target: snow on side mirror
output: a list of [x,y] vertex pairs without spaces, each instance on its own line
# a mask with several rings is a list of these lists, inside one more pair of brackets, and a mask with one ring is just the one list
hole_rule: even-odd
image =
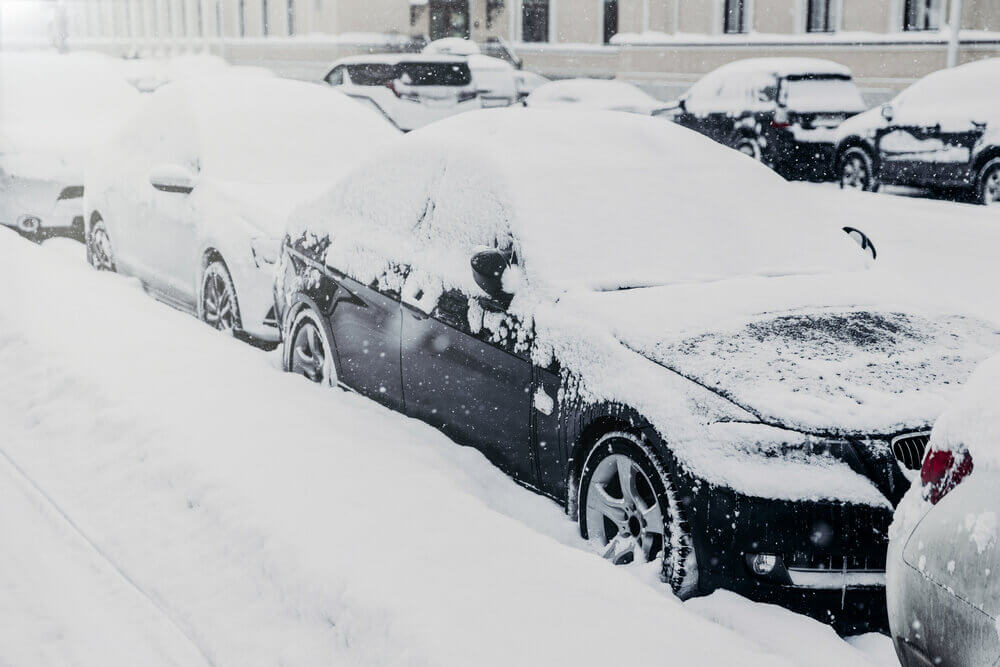
[[863,232],[855,228],[847,226],[843,228],[844,232],[848,234],[864,251],[867,251],[873,260],[877,260],[877,251],[871,239]]
[[892,122],[895,114],[893,104],[888,103],[881,106],[881,114],[884,119],[888,122]]
[[161,191],[171,193],[189,194],[194,188],[197,175],[187,168],[177,164],[160,164],[153,167],[149,174],[149,181],[154,188]]
[[510,259],[508,255],[496,249],[490,249],[476,253],[471,260],[471,265],[475,282],[488,296],[505,305],[510,303],[513,295],[505,290],[503,277],[510,264]]

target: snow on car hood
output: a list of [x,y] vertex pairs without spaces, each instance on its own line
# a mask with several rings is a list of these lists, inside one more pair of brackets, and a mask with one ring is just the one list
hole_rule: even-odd
[[872,292],[859,302],[852,284],[864,279],[864,274],[842,278],[823,276],[721,282],[709,285],[668,287],[600,295],[591,301],[613,325],[616,337],[632,350],[724,396],[767,423],[811,433],[885,435],[932,424],[979,362],[1000,349],[1000,331],[988,324],[960,314],[943,314],[883,299],[886,294]]

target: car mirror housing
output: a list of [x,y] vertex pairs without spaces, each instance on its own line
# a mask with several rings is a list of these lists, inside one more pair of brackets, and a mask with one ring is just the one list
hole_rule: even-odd
[[890,103],[886,103],[881,108],[881,114],[884,119],[888,122],[892,122],[895,115],[895,111],[894,106]]
[[198,176],[186,167],[174,164],[160,164],[153,167],[149,174],[150,184],[156,189],[164,192],[186,194],[190,193],[194,188]]
[[877,251],[871,239],[863,232],[853,227],[845,226],[843,229],[865,252],[866,250],[873,260],[877,260]]
[[487,295],[499,302],[506,304],[510,302],[513,295],[503,290],[503,275],[510,264],[510,259],[508,255],[496,249],[491,249],[476,253],[471,260],[471,265],[475,282]]

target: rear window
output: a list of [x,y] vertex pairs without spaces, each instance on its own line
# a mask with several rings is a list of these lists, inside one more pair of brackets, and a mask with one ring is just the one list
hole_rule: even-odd
[[790,110],[808,112],[862,111],[866,108],[861,94],[852,79],[844,77],[804,77],[786,79],[782,82],[779,102]]
[[411,62],[398,65],[399,77],[403,83],[416,86],[467,86],[473,81],[470,69],[466,63],[461,62],[427,63]]
[[367,86],[386,86],[397,77],[397,71],[395,66],[390,64],[374,63],[347,66],[351,82],[356,85]]

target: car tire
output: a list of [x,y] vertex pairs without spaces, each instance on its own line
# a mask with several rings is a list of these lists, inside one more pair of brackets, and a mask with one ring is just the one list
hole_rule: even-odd
[[333,357],[333,348],[321,317],[313,308],[306,306],[297,312],[288,330],[289,334],[285,341],[283,363],[285,371],[301,375],[313,382],[327,386],[335,386],[337,382],[337,374]]
[[978,185],[978,202],[987,206],[996,206],[1000,207],[1000,158],[994,158],[987,163],[980,171],[977,181]]
[[221,331],[226,331],[236,335],[242,330],[242,324],[236,290],[229,271],[224,262],[220,258],[209,262],[203,271],[198,301],[198,317],[210,326]]
[[95,270],[115,272],[116,268],[112,244],[104,220],[97,219],[91,226],[85,235],[85,244],[87,261]]
[[852,189],[862,191],[878,192],[879,186],[874,170],[874,164],[870,153],[861,147],[854,147],[849,149],[842,155],[838,165],[839,182],[841,189]]
[[733,145],[734,149],[752,158],[757,161],[762,161],[763,159],[760,143],[755,139],[751,137],[742,137],[737,139]]
[[603,557],[616,564],[634,562],[638,556],[646,562],[662,558],[661,577],[681,599],[691,596],[697,589],[698,569],[692,542],[676,493],[676,485],[662,462],[640,438],[628,432],[610,432],[598,439],[585,460],[580,478],[579,519],[581,536],[591,542]]

